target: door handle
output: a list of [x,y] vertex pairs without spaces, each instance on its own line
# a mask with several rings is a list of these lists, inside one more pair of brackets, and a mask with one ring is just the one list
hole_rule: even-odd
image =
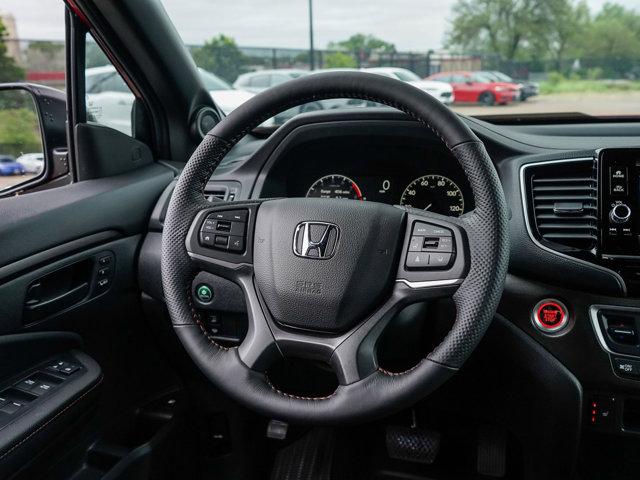
[[81,301],[89,292],[90,285],[89,282],[84,282],[69,290],[54,297],[37,301],[33,300],[29,302],[25,305],[25,313],[30,320],[37,318],[43,318],[52,314],[63,310]]

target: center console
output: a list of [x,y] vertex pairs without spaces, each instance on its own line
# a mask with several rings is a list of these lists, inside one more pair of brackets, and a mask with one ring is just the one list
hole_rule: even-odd
[[605,149],[600,152],[599,158],[601,238],[601,253],[603,260],[631,260],[640,263],[640,149]]

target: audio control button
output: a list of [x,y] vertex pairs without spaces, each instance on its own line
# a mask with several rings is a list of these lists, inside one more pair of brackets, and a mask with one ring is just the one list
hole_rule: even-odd
[[631,211],[630,207],[625,204],[622,203],[614,205],[609,214],[610,220],[615,223],[626,223],[630,219],[631,215]]

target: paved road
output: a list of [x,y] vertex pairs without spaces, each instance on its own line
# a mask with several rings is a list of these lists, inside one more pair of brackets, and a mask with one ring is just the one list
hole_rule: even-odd
[[33,178],[36,175],[30,174],[26,174],[24,175],[0,176],[0,190],[2,190],[15,185],[21,183],[25,182]]
[[491,115],[559,112],[579,112],[597,116],[640,115],[640,92],[615,92],[613,93],[559,94],[543,95],[531,98],[524,102],[514,102],[508,105],[499,105],[490,107],[474,105],[454,105],[453,110],[466,115]]

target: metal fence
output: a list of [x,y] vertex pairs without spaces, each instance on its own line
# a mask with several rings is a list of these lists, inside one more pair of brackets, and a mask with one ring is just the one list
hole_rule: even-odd
[[[581,78],[640,79],[640,60],[621,57],[569,59],[560,61],[549,59],[538,59],[526,62],[508,62],[491,55],[457,55],[449,53],[429,51],[425,52],[398,52],[381,54],[375,52],[368,55],[356,55],[345,52],[354,67],[400,67],[409,69],[421,77],[442,71],[467,70],[499,70],[517,79],[545,80],[550,72],[559,72],[566,76],[576,75]],[[3,81],[24,80],[64,87],[65,55],[64,42],[58,41],[4,39],[7,51],[24,71],[24,78],[8,79]],[[240,47],[238,71],[245,72],[268,69],[294,68],[306,70],[310,68],[310,58],[308,49],[250,47]],[[95,43],[88,43],[86,55],[87,67],[93,67],[108,64],[108,60]],[[332,56],[338,52],[334,50],[316,50],[314,61],[317,68],[325,68],[331,65]],[[190,45],[191,52],[198,49],[200,45]],[[236,78],[225,78],[230,82]]]

